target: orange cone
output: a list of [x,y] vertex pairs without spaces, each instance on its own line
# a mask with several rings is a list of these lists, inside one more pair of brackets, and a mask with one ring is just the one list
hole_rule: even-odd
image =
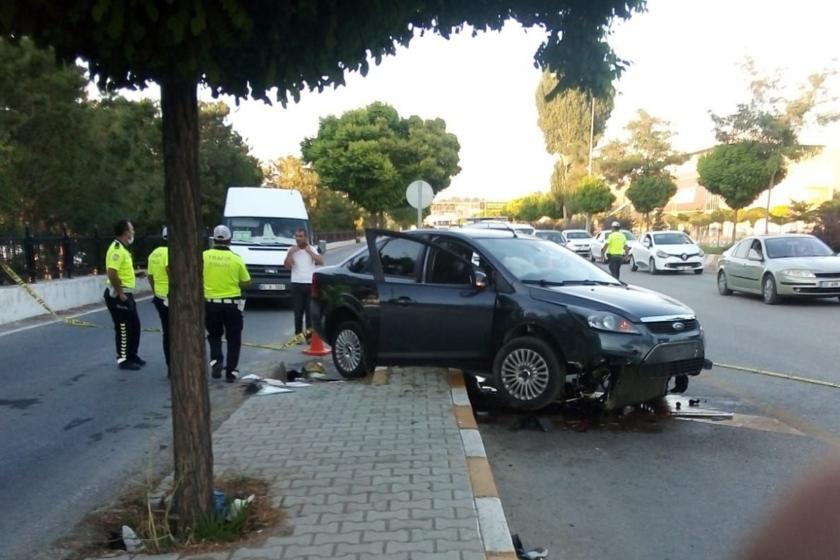
[[323,356],[331,353],[331,349],[327,346],[324,343],[317,333],[313,330],[311,335],[309,348],[308,348],[302,352],[306,355],[315,356]]

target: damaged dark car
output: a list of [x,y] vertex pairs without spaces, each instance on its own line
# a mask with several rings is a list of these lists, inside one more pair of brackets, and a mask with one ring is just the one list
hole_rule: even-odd
[[607,409],[650,401],[686,389],[689,379],[711,365],[705,357],[704,333],[692,309],[660,293],[623,284],[597,267],[557,244],[509,231],[465,230],[398,232],[368,229],[365,248],[341,264],[316,271],[313,281],[312,316],[315,330],[331,344],[335,366],[344,377],[357,379],[379,365],[445,366],[460,369],[483,377],[507,405],[525,410],[538,410],[558,401],[586,397],[600,400]]

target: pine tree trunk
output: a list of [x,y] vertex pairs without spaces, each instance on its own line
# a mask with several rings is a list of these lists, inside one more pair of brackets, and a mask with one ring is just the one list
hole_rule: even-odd
[[204,304],[202,274],[203,226],[201,216],[201,190],[198,177],[198,156],[199,134],[196,84],[166,79],[161,82],[161,93],[166,209],[169,237],[170,258],[169,262],[171,283],[169,296],[171,333],[171,378],[175,481],[174,508],[182,528],[195,526],[195,522],[212,512],[213,466],[209,397],[206,370],[204,331]]

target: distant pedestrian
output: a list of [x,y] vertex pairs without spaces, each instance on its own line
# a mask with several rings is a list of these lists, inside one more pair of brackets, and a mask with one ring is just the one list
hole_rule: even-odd
[[306,229],[300,228],[295,232],[296,245],[290,248],[285,259],[284,266],[291,269],[291,288],[293,300],[295,336],[310,331],[310,315],[309,311],[311,296],[312,279],[316,266],[324,264],[324,259],[308,242],[308,235]]
[[[226,381],[232,383],[239,377],[238,364],[240,354],[244,304],[241,290],[249,285],[251,278],[241,257],[230,250],[231,230],[223,224],[214,229],[213,238],[216,246],[203,252],[204,291],[206,306],[206,326],[210,348],[210,364],[212,377],[218,379],[224,367]],[[227,341],[227,361],[225,365],[222,344],[223,334]]]
[[129,220],[121,220],[115,224],[114,230],[115,238],[107,250],[106,259],[107,287],[104,293],[105,302],[114,324],[115,332],[115,342],[118,368],[125,370],[138,370],[147,363],[138,356],[141,325],[137,311],[133,293],[136,285],[136,280],[132,255],[127,248],[134,242],[134,226]]
[[620,223],[615,220],[612,224],[612,231],[607,237],[604,245],[602,249],[602,258],[608,262],[609,269],[612,276],[618,280],[620,276],[620,268],[624,261],[628,248],[626,236],[620,230]]
[[154,295],[153,303],[159,315],[161,323],[164,356],[167,368],[167,377],[170,373],[169,314],[168,302],[169,282],[168,251],[167,243],[168,237],[168,231],[165,226],[162,231],[163,244],[152,251],[148,258],[148,279]]

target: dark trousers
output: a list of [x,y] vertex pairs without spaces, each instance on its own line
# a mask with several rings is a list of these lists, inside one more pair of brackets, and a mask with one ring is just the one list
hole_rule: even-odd
[[305,326],[308,331],[310,327],[310,316],[311,284],[291,283],[292,290],[294,317],[295,335],[299,334],[303,332],[304,320],[305,318]]
[[124,302],[116,297],[111,297],[110,292],[107,288],[104,294],[105,302],[114,324],[115,332],[115,344],[118,363],[137,358],[140,338],[141,326],[133,294],[126,294],[127,298]]
[[621,265],[623,264],[624,256],[620,255],[609,254],[608,257],[608,263],[609,269],[611,274],[614,278],[619,279]]
[[225,369],[229,372],[237,370],[241,347],[241,335],[244,323],[242,313],[235,304],[212,303],[206,302],[206,308],[205,321],[208,334],[207,338],[210,346],[210,354],[211,360],[215,360],[220,362],[224,360],[224,354],[222,348],[222,335],[227,339],[227,361]]
[[170,364],[170,354],[169,331],[169,309],[162,298],[155,296],[153,299],[153,303],[159,315],[161,323],[164,357],[168,367]]

